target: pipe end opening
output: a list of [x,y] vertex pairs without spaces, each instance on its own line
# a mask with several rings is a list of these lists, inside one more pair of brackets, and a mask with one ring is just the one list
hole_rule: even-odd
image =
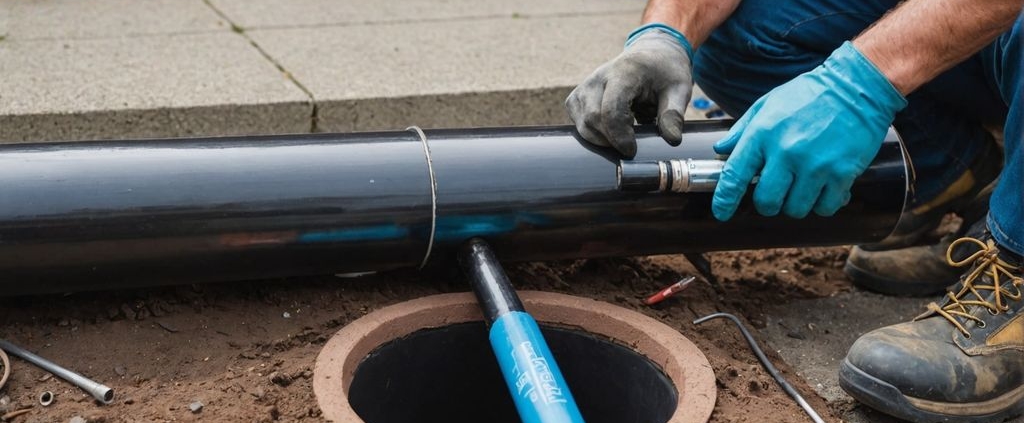
[[109,404],[113,401],[114,397],[114,392],[111,388],[103,386],[99,390],[101,394],[97,399],[101,402],[105,404]]
[[54,399],[54,394],[49,391],[43,391],[39,397],[39,404],[45,407],[51,405]]

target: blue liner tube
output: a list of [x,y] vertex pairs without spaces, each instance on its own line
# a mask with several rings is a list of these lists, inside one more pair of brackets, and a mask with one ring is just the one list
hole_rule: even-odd
[[523,423],[548,422],[582,423],[584,420],[546,343],[535,320],[527,313],[520,311],[512,311],[497,318],[490,329],[489,340]]
[[486,242],[479,238],[473,238],[464,243],[459,254],[459,261],[472,287],[489,328],[489,340],[522,422],[527,423],[584,423],[583,418],[535,320],[527,313],[495,255]]

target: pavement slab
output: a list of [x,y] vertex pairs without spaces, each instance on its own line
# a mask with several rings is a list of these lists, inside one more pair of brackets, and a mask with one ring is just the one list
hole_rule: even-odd
[[329,101],[318,101],[318,130],[324,132],[342,132],[388,130],[400,130],[413,125],[425,128],[444,128],[571,124],[570,120],[561,105],[571,90],[570,86],[539,89],[433,95]]
[[[0,35],[6,35],[7,40],[68,39],[151,36],[155,35],[221,31],[230,29],[230,25],[201,0],[1,0],[0,5]],[[9,17],[5,26],[4,14]]]
[[382,23],[454,20],[467,20],[500,17],[514,17],[571,16],[630,12],[634,26],[639,23],[640,14],[646,2],[642,0],[526,0],[513,1],[477,0],[381,0],[377,1],[355,0],[210,0],[212,4],[236,24],[247,29],[306,26],[372,25]]
[[0,142],[324,131],[400,129],[412,124],[428,127],[559,124],[569,122],[561,104],[571,88],[595,68],[619,52],[626,33],[636,26],[644,0],[525,0],[519,3],[493,0],[389,0],[374,2],[355,0],[0,0]]
[[635,24],[637,14],[629,12],[616,15],[531,18],[493,18],[467,21],[429,22],[312,28],[254,30],[245,34],[311,92],[318,105],[319,129],[328,131],[398,129],[414,124],[425,127],[568,123],[562,104],[569,90],[602,63],[620,52],[625,35]]
[[4,3],[0,5],[0,42],[8,38],[10,30],[10,20],[11,8],[9,4]]
[[0,41],[0,133],[0,141],[8,142],[82,139],[309,132],[312,107],[309,97],[243,38],[229,31],[214,33],[146,37],[73,40]]
[[844,420],[851,422],[877,422],[882,423],[894,421],[859,405],[840,388],[838,382],[838,368],[852,343],[863,334],[877,328],[906,321],[920,314],[931,298],[906,298],[887,296],[857,290],[826,298],[795,301],[766,310],[766,327],[760,330],[767,340],[768,347],[773,349],[820,395],[833,407],[844,411]]

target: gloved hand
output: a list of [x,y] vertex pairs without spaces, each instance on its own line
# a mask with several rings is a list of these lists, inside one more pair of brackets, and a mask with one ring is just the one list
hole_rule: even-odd
[[602,146],[612,146],[626,157],[635,157],[637,147],[633,128],[634,114],[639,122],[647,123],[656,120],[662,137],[673,146],[680,145],[684,112],[691,96],[692,84],[691,45],[679,32],[663,24],[649,24],[636,29],[628,39],[624,51],[618,56],[600,67],[570,93],[566,101],[566,107],[581,136],[591,143]]
[[847,41],[820,66],[776,88],[758,100],[736,123],[726,137],[713,147],[718,154],[731,154],[726,163],[713,198],[712,212],[721,222],[731,218],[755,175],[761,175],[752,195],[756,211],[770,217],[781,212],[793,218],[804,218],[812,209],[818,215],[829,216],[848,203],[853,182],[867,167],[877,153],[896,112],[906,107],[906,101],[879,70]]

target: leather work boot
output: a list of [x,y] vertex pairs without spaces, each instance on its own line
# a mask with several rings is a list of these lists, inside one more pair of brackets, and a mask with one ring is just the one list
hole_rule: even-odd
[[[988,210],[988,202],[1001,170],[1003,158],[1000,149],[991,142],[963,175],[932,200],[903,213],[893,233],[880,243],[852,247],[843,270],[854,284],[862,288],[888,295],[921,296],[937,294],[956,282],[960,271],[946,263],[945,252],[952,240],[964,236],[972,223],[984,220]],[[936,229],[948,212],[955,212],[963,218],[963,223],[957,232],[930,244],[920,245],[928,233]]]
[[[953,241],[964,236],[977,238],[983,235],[986,228],[987,201],[990,196],[992,185],[980,196],[984,201],[981,215],[969,214],[974,220],[973,225],[965,221],[956,232],[942,237],[938,243],[908,247],[893,250],[873,251],[857,247],[852,247],[843,271],[859,287],[883,294],[905,296],[926,296],[938,294],[957,282],[962,270],[950,265],[945,257]],[[971,253],[961,246],[951,253],[953,258],[962,258]]]
[[927,296],[937,294],[955,283],[960,272],[945,262],[942,253],[949,247],[951,235],[943,238],[938,244],[907,247],[895,250],[869,251],[855,246],[851,250],[843,270],[858,287],[883,294],[902,296]]
[[853,344],[840,368],[840,386],[860,402],[890,415],[915,422],[997,422],[1024,412],[1024,300],[1021,289],[1023,282],[1020,257],[1002,250],[987,234],[980,239],[965,237],[952,242],[947,257],[959,246],[970,247],[974,251],[962,260],[949,259],[950,264],[957,267],[969,267],[953,291],[949,292],[941,304],[930,303],[926,312],[912,321],[875,330],[864,335]]

